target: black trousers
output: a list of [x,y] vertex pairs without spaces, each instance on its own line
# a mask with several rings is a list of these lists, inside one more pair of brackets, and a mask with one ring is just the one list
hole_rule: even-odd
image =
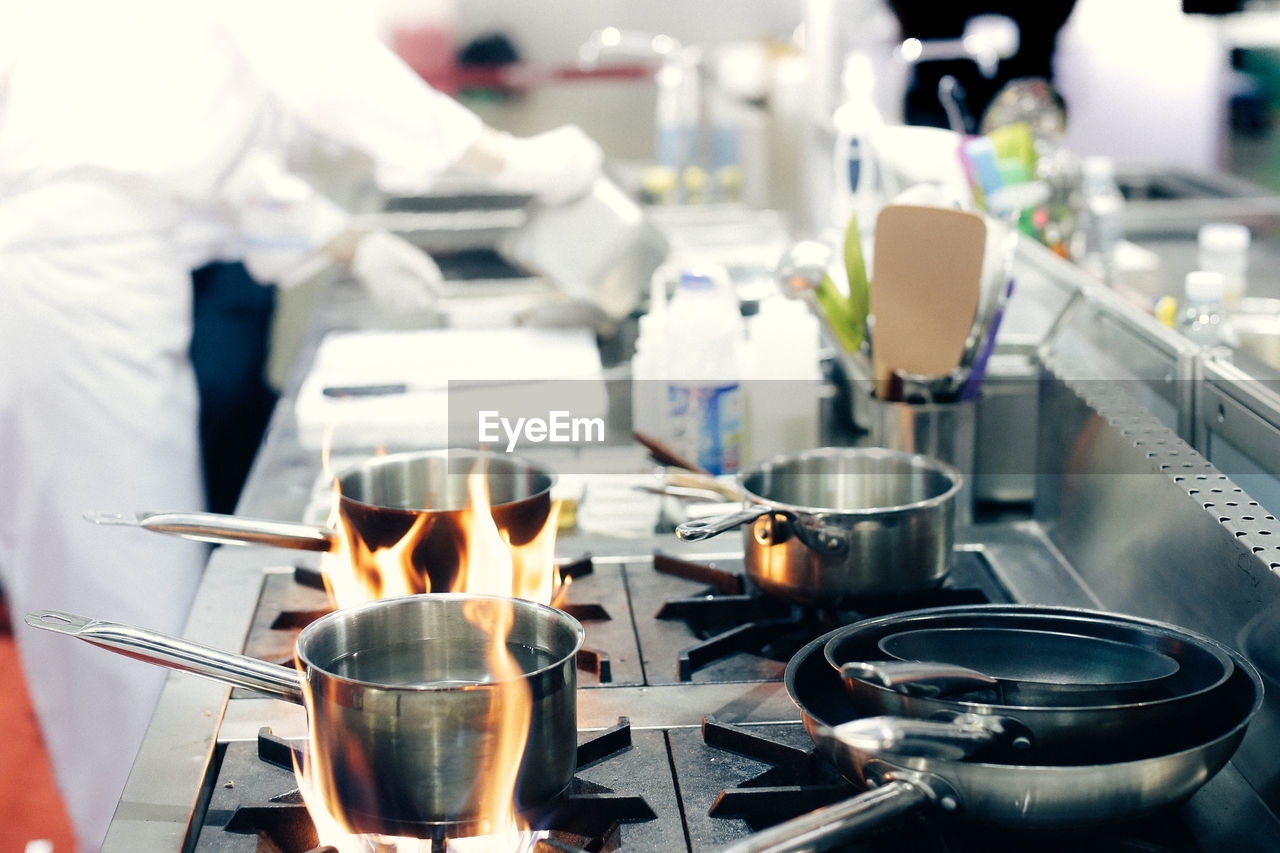
[[190,353],[197,380],[200,402],[200,432],[208,509],[217,512],[232,512],[258,449],[277,398],[265,375],[276,295],[274,286],[258,284],[240,263],[214,263],[193,272],[194,300],[194,325]]

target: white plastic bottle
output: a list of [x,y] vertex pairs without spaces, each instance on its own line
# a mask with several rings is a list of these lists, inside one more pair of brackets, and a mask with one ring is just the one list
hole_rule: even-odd
[[1224,276],[1224,304],[1231,305],[1239,302],[1246,295],[1248,255],[1251,243],[1251,232],[1245,225],[1236,223],[1207,223],[1198,229],[1198,265],[1200,269],[1218,272]]
[[819,446],[820,369],[818,320],[804,303],[777,297],[762,300],[758,314],[748,320],[747,369],[746,375],[749,448],[749,461],[753,463],[780,454],[802,451]]
[[655,149],[657,165],[651,178],[667,192],[656,200],[665,203],[679,203],[687,200],[687,180],[690,172],[702,172],[697,163],[697,151],[699,143],[700,86],[695,54],[681,50],[666,59],[656,76],[657,92],[655,123]]
[[1084,206],[1085,246],[1083,265],[1087,270],[1108,284],[1114,284],[1116,279],[1116,251],[1123,237],[1123,221],[1125,202],[1116,180],[1114,163],[1109,156],[1089,156],[1082,161],[1082,191]]
[[666,362],[666,282],[673,273],[669,268],[661,267],[651,276],[648,312],[639,318],[635,352],[631,361],[632,391],[632,430],[665,442],[669,440],[665,416],[666,396],[665,378]]
[[843,101],[833,114],[832,121],[835,133],[833,214],[835,226],[843,228],[852,214],[857,214],[860,223],[872,223],[880,206],[880,178],[873,137],[876,129],[883,125],[883,118],[874,100],[875,76],[870,57],[862,53],[851,53],[846,59],[842,75]]
[[670,302],[665,319],[667,400],[664,412],[671,449],[714,474],[735,473],[742,462],[745,444],[745,395],[742,388],[743,325],[738,303],[728,276],[723,269],[709,267],[682,271],[677,289]]
[[1178,326],[1184,336],[1202,346],[1232,345],[1234,338],[1223,307],[1225,280],[1222,274],[1215,271],[1197,270],[1186,274],[1184,285],[1185,306]]

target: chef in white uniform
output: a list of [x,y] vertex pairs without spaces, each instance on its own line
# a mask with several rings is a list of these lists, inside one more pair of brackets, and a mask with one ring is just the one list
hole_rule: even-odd
[[[187,349],[191,333],[191,269],[226,254],[233,241],[267,278],[321,247],[344,260],[383,299],[413,304],[439,275],[431,260],[392,236],[351,231],[344,214],[284,171],[276,133],[283,117],[312,135],[368,155],[384,191],[419,193],[450,167],[485,175],[501,190],[527,192],[554,204],[584,191],[600,169],[600,150],[574,126],[523,139],[495,133],[462,106],[428,87],[369,33],[300,0],[45,0],[0,4],[0,489],[0,578],[16,616],[34,609],[53,608],[180,633],[206,557],[205,546],[169,537],[127,534],[86,523],[83,511],[199,508],[202,504],[197,441],[197,395]],[[15,630],[26,678],[82,851],[98,849],[149,719],[165,672],[21,625]]]

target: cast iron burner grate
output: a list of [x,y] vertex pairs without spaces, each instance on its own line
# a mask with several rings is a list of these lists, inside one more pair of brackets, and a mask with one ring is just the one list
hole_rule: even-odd
[[654,571],[707,585],[702,595],[667,600],[655,617],[661,620],[681,620],[700,641],[678,652],[677,669],[679,681],[691,681],[695,671],[732,655],[746,653],[785,663],[812,639],[832,629],[870,617],[924,608],[1008,600],[1007,595],[992,581],[984,563],[976,569],[972,564],[978,555],[958,551],[954,567],[946,585],[932,590],[902,595],[865,597],[852,602],[850,607],[832,610],[805,607],[777,600],[751,588],[743,574],[704,563],[684,560],[661,553],[654,554]]
[[773,766],[736,787],[721,791],[708,813],[712,817],[742,819],[755,832],[823,806],[854,796],[857,792],[833,767],[818,756],[815,748],[802,748],[757,734],[745,728],[721,723],[708,714],[703,721],[702,731],[704,742],[712,746],[758,759]]
[[[251,743],[229,744],[196,848],[197,853],[319,853],[333,849],[319,844],[316,829],[293,779],[294,760],[300,760],[300,747],[263,728],[256,741],[256,753],[250,756]],[[622,848],[621,828],[625,824],[657,820],[658,815],[643,795],[619,793],[582,777],[581,772],[633,749],[630,721],[623,717],[617,724],[578,743],[578,774],[562,796],[526,817],[532,829],[549,832],[549,837],[538,841],[534,853],[608,853]],[[447,834],[442,830],[439,837],[429,839],[434,853],[445,853],[448,848]],[[219,800],[232,799],[246,803],[223,808]],[[233,791],[241,782],[246,779],[250,791]]]
[[[751,832],[757,832],[797,816],[856,795],[859,791],[820,755],[799,726],[739,726],[722,723],[707,714],[702,725],[703,742],[718,751],[747,759],[749,778],[721,791],[707,812],[711,819],[743,821]],[[1015,829],[980,827],[925,811],[876,827],[857,842],[840,844],[838,849],[852,853],[1025,853],[1030,849],[1042,853],[1202,853],[1176,811],[1090,830],[1042,832],[1020,832]]]
[[[293,665],[293,641],[299,631],[331,611],[322,572],[317,568],[299,565],[294,567],[291,575],[274,575],[269,578],[281,580],[267,584],[258,611],[273,614],[267,623],[252,630],[246,649],[247,654],[285,665]],[[577,654],[576,662],[578,670],[593,673],[601,684],[610,683],[613,677],[611,660],[607,651],[584,646]],[[613,618],[602,603],[558,602],[558,607],[584,623],[609,621]],[[590,554],[557,565],[561,578],[571,582],[580,581],[595,572]],[[299,590],[306,590],[310,595],[300,596]]]

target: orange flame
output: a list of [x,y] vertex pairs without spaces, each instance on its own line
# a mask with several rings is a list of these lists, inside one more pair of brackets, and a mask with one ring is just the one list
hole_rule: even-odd
[[512,595],[514,588],[514,559],[509,537],[499,530],[492,514],[487,477],[487,466],[482,459],[468,479],[469,508],[459,513],[459,524],[464,533],[461,559],[452,591],[499,595]]
[[464,553],[453,591],[506,595],[549,604],[560,582],[558,570],[555,566],[555,538],[560,507],[560,501],[553,502],[546,523],[531,541],[521,546],[512,546],[508,534],[499,530],[492,517],[488,484],[481,461],[468,480],[470,508],[460,513],[460,522],[464,532]]
[[[494,829],[489,835],[449,840],[447,849],[456,853],[493,853],[532,849],[537,837],[515,811],[514,794],[532,715],[530,684],[506,642],[514,622],[514,608],[509,602],[495,621],[489,608],[464,608],[464,616],[487,633],[486,662],[493,682],[485,684],[492,696],[485,727],[496,734],[493,765],[479,776],[482,823]],[[457,513],[461,537],[458,569],[450,591],[521,597],[549,604],[561,585],[554,557],[560,502],[553,502],[547,521],[531,541],[515,547],[492,515],[486,470],[482,459],[468,476],[469,507]],[[335,606],[346,607],[389,596],[432,590],[427,572],[414,565],[413,550],[430,531],[435,517],[423,512],[401,539],[388,548],[370,549],[347,526],[339,513],[340,497],[336,488],[329,519],[343,532],[337,548],[324,557],[326,587]],[[343,853],[431,853],[431,841],[420,839],[355,834],[335,813],[334,781],[317,778],[308,768],[317,766],[313,748],[318,738],[311,738],[305,766],[295,769],[303,799],[316,825],[319,842]],[[310,720],[313,696],[305,695]]]
[[[387,547],[370,548],[340,511],[341,493],[335,480],[328,522],[340,532],[336,549],[322,556],[323,575],[330,598],[335,607],[344,608],[387,597],[435,591],[427,567],[420,565],[414,551],[433,533],[437,523],[459,528],[455,535],[459,561],[457,573],[447,591],[508,595],[549,604],[567,581],[561,578],[555,563],[555,545],[561,502],[553,501],[543,526],[530,541],[514,546],[504,531],[498,529],[492,514],[484,459],[478,460],[468,477],[469,508],[455,513],[456,519],[444,519],[430,511],[421,512],[400,539]],[[468,563],[484,567],[480,572],[469,570]]]
[[[529,682],[522,677],[523,670],[505,643],[514,623],[514,610],[509,599],[506,606],[499,609],[498,622],[490,627],[490,645],[486,652],[486,661],[494,679],[490,693],[491,701],[485,726],[496,735],[493,766],[479,779],[479,812],[487,817],[493,829],[494,850],[520,849],[526,828],[515,812],[514,795],[519,771],[527,740],[532,711],[532,696]],[[464,607],[464,616],[474,625],[481,626],[488,608]]]

